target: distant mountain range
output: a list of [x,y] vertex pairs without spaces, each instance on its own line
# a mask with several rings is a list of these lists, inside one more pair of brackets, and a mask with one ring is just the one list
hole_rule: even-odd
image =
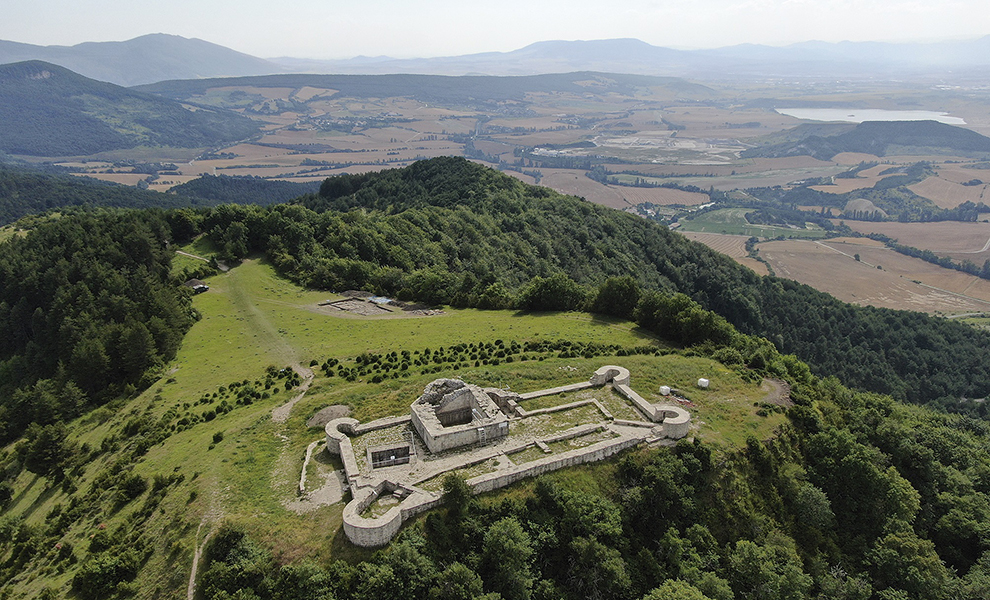
[[90,78],[123,86],[130,86],[166,80],[230,76],[271,74],[285,71],[279,65],[202,40],[163,34],[152,34],[121,42],[88,42],[72,46],[41,46],[0,40],[0,64],[36,60],[40,60],[61,66]]
[[705,50],[676,50],[652,45],[633,38],[586,41],[542,41],[511,52],[492,52],[448,57],[405,59],[386,57],[359,57],[341,60],[315,60],[282,57],[264,60],[201,40],[154,33],[123,42],[91,42],[70,46],[40,46],[0,40],[0,64],[37,59],[61,65],[88,77],[127,86],[170,80],[262,75],[284,73],[492,75],[527,75],[584,71],[684,77],[699,80],[735,80],[768,77],[810,78],[821,77],[898,79],[909,78],[959,83],[985,81],[990,72],[990,35],[976,40],[934,43],[808,42],[779,47],[748,44]]
[[88,155],[103,151],[147,145],[192,148],[209,147],[246,138],[258,131],[259,125],[251,119],[227,110],[204,107],[188,108],[175,101],[87,78],[60,66],[40,61],[27,61],[0,66],[0,152],[18,155],[45,156],[65,156]]
[[634,39],[617,39],[586,41],[543,41],[509,52],[493,52],[450,57],[415,59],[395,59],[387,57],[360,57],[346,60],[319,61],[278,58],[270,60],[294,71],[349,73],[397,73],[517,75],[588,70],[604,72],[683,77],[702,80],[765,77],[869,77],[884,78],[917,77],[960,80],[984,77],[990,72],[990,35],[976,40],[957,42],[900,44],[865,42],[809,42],[780,47],[747,44],[708,50],[677,50],[656,46]]

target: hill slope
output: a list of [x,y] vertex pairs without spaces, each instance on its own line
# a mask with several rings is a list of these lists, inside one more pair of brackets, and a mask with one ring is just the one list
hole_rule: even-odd
[[0,105],[0,152],[35,156],[61,156],[82,155],[141,145],[187,147],[205,147],[246,138],[258,130],[258,126],[247,118],[227,111],[211,109],[190,110],[175,102],[87,78],[61,67],[38,60],[0,66],[0,95],[4,100]]
[[67,207],[80,206],[134,208],[172,208],[197,205],[201,202],[186,195],[169,195],[106,182],[86,177],[82,178],[64,174],[43,172],[37,170],[0,165],[0,227],[13,222],[24,216]]
[[600,93],[617,92],[629,93],[638,88],[649,87],[668,91],[671,98],[694,100],[710,99],[718,95],[716,91],[708,87],[678,78],[586,72],[508,77],[502,76],[449,76],[408,74],[386,75],[280,75],[202,80],[170,81],[138,87],[134,89],[180,100],[185,99],[215,87],[226,86],[277,87],[299,88],[309,86],[324,89],[338,90],[339,95],[363,98],[410,97],[427,102],[495,102],[511,100],[522,100],[527,93],[548,92],[562,92],[587,93],[591,88]]
[[169,195],[175,194],[203,199],[210,204],[228,203],[265,205],[280,202],[285,202],[307,194],[314,194],[319,190],[320,182],[300,183],[255,178],[205,175],[169,189]]
[[[209,282],[213,289],[190,300],[166,280],[170,255],[163,242],[191,225],[214,231],[219,242],[263,244],[287,273],[342,277],[374,266],[387,275],[370,284],[449,288],[445,277],[425,277],[451,265],[461,287],[479,262],[491,262],[489,277],[566,268],[574,278],[593,282],[614,267],[649,278],[661,273],[670,289],[694,290],[706,302],[724,286],[749,299],[753,282],[704,249],[640,219],[532,188],[463,160],[441,159],[384,175],[330,180],[316,212],[294,205],[186,212],[114,211],[55,220],[0,251],[0,373],[7,377],[45,358],[52,378],[0,398],[12,408],[0,414],[16,444],[0,450],[0,584],[15,598],[182,598],[192,582],[203,598],[336,598],[340,600],[447,598],[583,598],[853,598],[982,600],[990,582],[990,485],[987,423],[899,404],[879,395],[851,392],[833,378],[815,379],[794,357],[781,357],[768,343],[736,335],[732,346],[722,345],[718,320],[681,297],[646,294],[637,311],[641,325],[576,313],[559,315],[466,311],[424,318],[340,319],[312,310],[327,294],[295,287],[274,276],[264,261],[250,260]],[[475,499],[454,481],[443,506],[409,524],[389,547],[373,554],[351,547],[340,530],[341,503],[296,493],[301,459],[325,434],[307,427],[307,417],[329,405],[348,404],[361,421],[405,411],[427,382],[446,375],[523,391],[565,384],[603,364],[627,365],[634,374],[633,387],[653,399],[664,382],[688,391],[699,430],[675,447],[639,447],[605,463],[562,471]],[[955,328],[924,319],[900,332],[914,348],[890,347],[877,331],[856,330],[848,360],[871,370],[871,351],[897,363],[942,348]],[[95,365],[136,378],[144,366],[164,375],[140,395],[124,385],[114,403],[77,420],[82,386],[101,384]],[[820,306],[768,290],[762,298],[788,304],[753,307],[793,325],[817,312],[862,326],[864,314],[841,304]],[[307,359],[317,372],[309,389],[282,363]],[[316,453],[307,473],[340,486],[325,455]],[[649,327],[666,339],[687,334],[698,346],[681,351],[645,334]],[[203,316],[182,343],[169,333],[185,330],[190,302]],[[766,398],[757,385],[767,375],[789,381]],[[960,346],[954,359],[986,362],[986,355]],[[294,271],[288,259],[302,247],[308,264]],[[714,376],[709,390],[693,388],[700,374]],[[274,419],[274,407],[293,407],[287,421]],[[189,575],[205,544],[198,582]],[[342,214],[328,207],[371,206]]]
[[[861,123],[850,130],[833,136],[808,135],[796,141],[789,141],[744,151],[741,155],[746,158],[760,157],[771,158],[805,155],[827,161],[837,154],[844,152],[864,153],[882,156],[893,150],[899,153],[916,154],[939,152],[967,155],[975,153],[981,155],[990,154],[990,138],[968,129],[928,120],[924,121],[869,121]],[[794,130],[795,135],[815,130],[800,126]]]
[[[982,397],[990,394],[990,335],[916,313],[849,306],[830,296],[790,281],[759,276],[729,259],[649,221],[532,186],[458,157],[424,160],[404,169],[327,179],[318,197],[303,200],[303,207],[229,208],[210,212],[204,222],[218,246],[232,252],[265,251],[282,272],[307,286],[336,290],[370,287],[383,294],[465,306],[516,305],[531,308],[583,308],[584,294],[576,293],[556,275],[585,286],[599,286],[606,278],[633,275],[644,289],[684,293],[746,333],[766,337],[781,351],[798,355],[820,376],[837,375],[850,385],[924,403],[943,397]],[[543,291],[560,284],[545,303],[533,301],[533,280],[554,279]]]
[[151,34],[120,42],[88,42],[69,47],[63,46],[40,46],[0,40],[0,64],[36,60],[40,60],[59,65],[90,78],[125,86],[131,86],[173,79],[189,79],[209,77],[256,75],[280,72],[280,67],[267,61],[198,39],[189,39],[174,35]]

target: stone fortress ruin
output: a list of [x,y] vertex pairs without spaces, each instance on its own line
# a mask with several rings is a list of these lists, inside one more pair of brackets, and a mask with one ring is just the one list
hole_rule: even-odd
[[411,405],[411,423],[430,452],[437,453],[462,446],[494,440],[508,435],[509,418],[484,390],[455,379],[439,379],[428,384],[423,394]]
[[[441,504],[441,481],[448,473],[459,473],[476,494],[498,489],[519,480],[569,466],[602,460],[641,443],[658,443],[688,436],[691,414],[675,402],[653,405],[629,387],[630,371],[617,365],[600,367],[588,381],[521,394],[497,388],[481,388],[456,379],[438,379],[430,383],[405,416],[380,419],[363,424],[352,418],[337,418],[325,427],[327,451],[340,456],[352,498],[343,510],[343,530],[352,544],[372,548],[390,542],[405,520]],[[588,397],[576,401],[527,410],[519,404],[532,400],[586,390],[601,387],[608,400]],[[612,411],[622,412],[618,419]]]

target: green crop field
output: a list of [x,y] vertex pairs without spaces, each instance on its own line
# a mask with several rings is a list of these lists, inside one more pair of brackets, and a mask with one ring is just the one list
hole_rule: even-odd
[[745,215],[754,209],[742,208],[728,208],[709,212],[693,217],[681,219],[680,231],[685,231],[743,235],[765,239],[770,239],[779,237],[792,238],[818,238],[825,237],[827,232],[819,227],[809,224],[805,229],[777,226],[752,224],[747,221]]

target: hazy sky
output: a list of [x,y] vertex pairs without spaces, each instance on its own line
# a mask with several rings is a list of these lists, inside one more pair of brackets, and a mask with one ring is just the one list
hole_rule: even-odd
[[423,57],[512,50],[540,40],[584,40],[630,37],[661,46],[681,48],[709,48],[748,42],[775,45],[811,40],[838,41],[927,41],[969,38],[990,34],[990,3],[986,0],[492,0],[282,0],[159,0],[0,0],[0,39],[43,45],[72,45],[86,41],[119,41],[157,32],[203,39],[260,57],[348,58],[358,55],[408,57]]

